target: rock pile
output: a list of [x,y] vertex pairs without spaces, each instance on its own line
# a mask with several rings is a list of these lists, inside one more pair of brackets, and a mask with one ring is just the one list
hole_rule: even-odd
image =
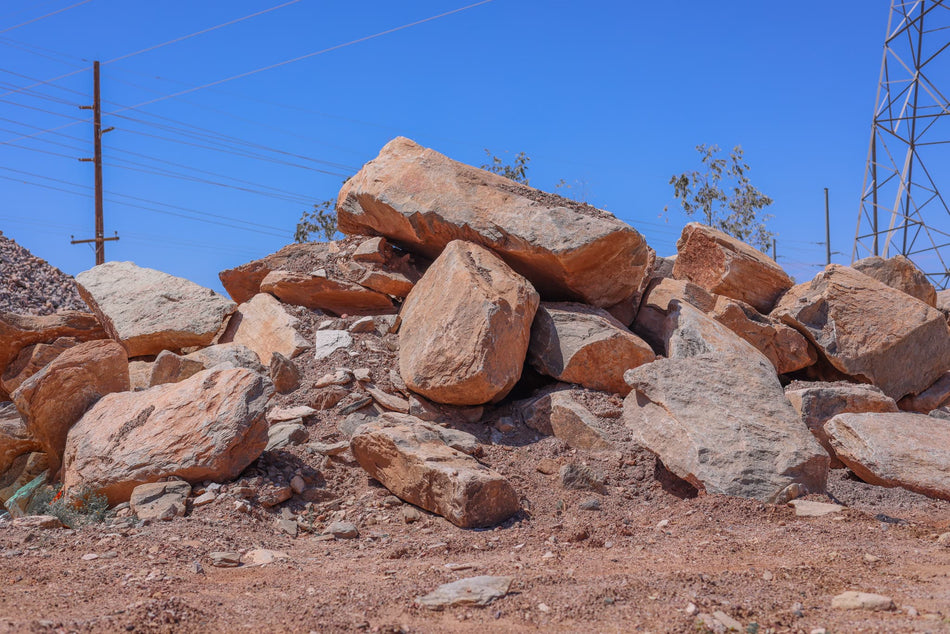
[[85,305],[79,296],[74,279],[36,256],[0,232],[0,313],[10,313],[40,315],[48,315],[58,311],[73,310],[85,310]]
[[[356,464],[398,498],[464,527],[496,526],[530,505],[512,480],[485,462],[483,441],[502,443],[510,433],[553,435],[577,451],[622,458],[634,447],[648,449],[686,492],[740,496],[778,504],[825,488],[829,467],[847,467],[866,482],[950,498],[950,457],[928,445],[950,443],[950,426],[940,408],[950,402],[950,330],[937,293],[906,259],[877,260],[829,268],[799,286],[768,256],[714,229],[695,223],[685,226],[675,259],[658,259],[637,231],[608,213],[515,183],[397,138],[342,187],[337,204],[343,241],[295,245],[219,275],[233,301],[178,278],[127,263],[107,263],[77,276],[89,312],[30,318],[0,313],[0,396],[14,403],[0,408],[0,469],[16,514],[28,492],[61,479],[68,497],[92,489],[144,519],[170,519],[225,498],[239,511],[299,503],[311,509],[332,497],[319,470],[298,457],[316,454],[324,464]],[[560,468],[562,485],[609,496],[612,489],[602,476],[579,461]],[[361,528],[324,513],[326,536],[358,537]],[[289,535],[314,528],[284,507],[277,526]],[[611,420],[627,429],[625,440],[606,433]],[[311,442],[318,421],[335,429]],[[477,437],[458,428],[492,424]]]

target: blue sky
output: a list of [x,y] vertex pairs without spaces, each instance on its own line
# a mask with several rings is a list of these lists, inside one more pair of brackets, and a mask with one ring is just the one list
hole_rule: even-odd
[[[499,0],[255,74],[133,109],[125,108],[346,43],[465,6],[466,0],[343,3],[300,0],[257,16],[102,66],[103,125],[116,127],[103,140],[106,234],[119,233],[121,241],[106,243],[107,260],[126,260],[180,275],[221,291],[216,272],[266,255],[291,242],[296,220],[312,203],[335,197],[343,178],[375,156],[388,139],[401,134],[464,162],[482,164],[486,149],[509,159],[522,150],[530,156],[530,184],[550,191],[561,178],[582,188],[589,201],[638,228],[660,255],[672,254],[685,217],[677,211],[668,182],[672,174],[699,167],[696,144],[742,145],[754,184],[775,200],[770,227],[778,233],[779,262],[801,282],[812,277],[824,263],[824,187],[831,192],[833,262],[850,262],[889,4],[886,0],[801,1],[793,3],[684,1],[673,3]],[[92,165],[75,159],[92,155],[92,126],[77,105],[91,103],[91,69],[11,95],[4,93],[104,62],[283,4],[280,0],[130,2],[117,0],[92,0],[32,22],[80,0],[2,1],[0,12],[0,230],[71,275],[93,266],[93,249],[68,240],[93,236]]]

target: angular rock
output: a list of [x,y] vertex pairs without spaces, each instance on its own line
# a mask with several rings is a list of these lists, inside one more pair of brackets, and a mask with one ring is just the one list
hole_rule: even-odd
[[129,360],[130,389],[137,391],[147,389],[150,385],[151,375],[154,362],[142,360]]
[[768,313],[782,294],[795,284],[776,262],[756,249],[720,231],[698,223],[688,223],[676,245],[678,253],[673,268],[673,278],[687,280],[710,292],[746,302],[762,313]]
[[525,424],[541,433],[554,436],[573,448],[595,451],[610,450],[612,446],[605,436],[598,418],[579,402],[571,389],[546,394],[530,401],[524,405],[521,411]]
[[322,275],[281,271],[270,271],[261,283],[261,291],[274,295],[283,303],[328,311],[337,314],[368,314],[393,311],[392,301],[383,294],[347,280],[335,279]]
[[41,452],[24,453],[15,458],[0,477],[0,504],[5,505],[9,498],[27,484],[48,471],[48,462],[46,454]]
[[669,311],[663,323],[661,331],[657,334],[661,344],[659,348],[670,358],[688,358],[704,354],[717,353],[727,356],[768,361],[768,359],[751,344],[689,304],[682,304],[674,300],[670,305]]
[[353,523],[344,521],[337,521],[330,524],[326,529],[325,534],[329,534],[338,539],[356,539],[359,535],[358,529]]
[[170,351],[166,350],[158,354],[151,368],[151,373],[148,386],[152,387],[159,385],[179,382],[192,376],[205,369],[204,364],[198,361],[182,356]]
[[577,463],[569,463],[560,468],[559,473],[562,485],[565,489],[593,491],[602,494],[606,493],[606,489],[603,476],[595,472],[589,467],[585,465]]
[[282,394],[286,394],[295,391],[300,385],[300,372],[296,364],[279,352],[272,353],[269,370],[269,374],[277,392]]
[[261,293],[239,305],[221,338],[221,342],[233,342],[246,346],[255,352],[263,364],[269,365],[272,353],[278,352],[291,359],[312,346],[297,330],[299,320],[288,313],[277,299],[267,293]]
[[950,290],[943,290],[941,291],[937,291],[936,296],[936,303],[935,307],[950,319]]
[[234,312],[237,305],[210,289],[202,287],[188,280],[127,262],[109,262],[80,273],[76,278],[80,295],[97,317],[110,337],[123,344],[130,357],[157,354],[163,350],[176,350],[187,347],[209,345],[225,324],[225,320]]
[[12,524],[13,528],[26,529],[44,529],[42,530],[65,528],[61,521],[58,517],[50,515],[32,515],[13,519]]
[[899,290],[918,299],[932,307],[937,307],[937,292],[924,273],[914,265],[912,261],[901,254],[887,259],[877,256],[872,256],[853,262],[852,268],[873,278],[892,288]]
[[[0,372],[4,371],[17,357],[24,348],[39,343],[51,343],[62,337],[69,337],[84,341],[89,341],[108,338],[106,333],[95,316],[89,313],[74,311],[66,311],[46,316],[25,315],[9,313],[0,313]],[[0,401],[8,398],[9,392],[0,384]]]
[[476,576],[441,585],[432,592],[415,600],[418,605],[432,609],[441,609],[446,607],[467,606],[483,607],[508,594],[513,581],[512,577],[496,576]]
[[452,448],[445,443],[437,426],[405,415],[387,415],[366,423],[357,428],[351,439],[351,451],[361,466],[395,495],[410,503],[443,516],[454,524],[464,528],[490,526],[503,521],[518,511],[520,507],[517,494],[505,478],[477,462],[474,458]]
[[41,443],[31,435],[19,413],[11,404],[0,404],[0,479],[19,456],[32,452],[40,451],[42,447]]
[[899,401],[898,405],[901,410],[926,414],[947,404],[950,403],[950,371],[940,377],[933,385],[916,395],[910,395],[906,396]]
[[84,486],[106,495],[112,505],[127,501],[136,486],[174,476],[193,484],[204,481],[222,482],[233,479],[261,454],[266,446],[268,426],[264,414],[273,389],[268,379],[252,371],[241,368],[205,370],[179,383],[158,386],[145,391],[110,394],[99,401],[71,430],[66,443],[63,480],[66,490]]
[[898,412],[898,407],[894,400],[886,395],[878,388],[869,385],[840,382],[833,383],[823,382],[795,382],[786,387],[785,394],[789,402],[800,415],[803,421],[831,457],[831,468],[839,468],[844,465],[836,457],[823,425],[836,415],[843,413],[869,413]]
[[662,359],[627,372],[626,379],[634,389],[624,400],[624,424],[632,430],[635,441],[656,454],[666,468],[701,491],[758,499],[767,502],[781,500],[789,486],[802,485],[812,492],[824,491],[830,459],[787,401],[771,364],[763,357],[706,353],[691,357]]
[[853,591],[847,591],[834,597],[832,601],[831,607],[835,609],[843,609],[847,610],[862,609],[874,611],[886,611],[896,609],[892,598],[882,595]]
[[874,384],[894,399],[925,390],[950,368],[950,332],[943,314],[921,302],[907,301],[905,294],[848,267],[832,264],[810,282],[799,285],[787,292],[773,311],[772,316],[797,329],[815,345],[823,357],[837,370],[860,381]]
[[80,343],[78,339],[70,337],[61,337],[48,344],[44,343],[33,344],[22,349],[10,365],[4,370],[0,379],[0,387],[10,395],[21,384],[48,364],[64,351]]
[[409,413],[410,405],[408,400],[399,396],[389,394],[378,388],[370,384],[363,387],[373,400],[385,409],[394,412]]
[[48,456],[51,473],[55,475],[59,470],[69,430],[99,399],[108,394],[130,390],[128,360],[125,349],[118,343],[110,340],[101,340],[83,343],[68,349],[18,387],[11,396],[22,416],[31,435],[39,441]]
[[309,433],[304,425],[298,419],[294,421],[277,423],[271,426],[268,431],[268,441],[265,451],[269,451],[290,446],[296,446],[305,443],[309,440]]
[[164,351],[159,354],[152,366],[149,386],[179,382],[201,371],[215,367],[222,368],[245,368],[263,374],[265,370],[254,351],[244,345],[232,342],[215,345],[182,356],[169,351]]
[[798,499],[787,503],[794,508],[796,516],[805,517],[820,517],[842,511],[845,507],[841,505],[808,500]]
[[170,520],[176,517],[184,516],[186,511],[186,501],[191,492],[191,487],[186,481],[176,481],[156,482],[139,485],[132,490],[129,502],[132,512],[141,520]]
[[387,144],[376,158],[343,185],[338,200],[338,225],[343,234],[382,235],[401,247],[433,259],[453,240],[466,240],[491,249],[534,285],[549,300],[578,300],[600,307],[610,306],[640,293],[653,265],[654,255],[638,232],[608,213],[588,205],[551,195],[450,159],[400,136]]
[[348,348],[353,345],[353,340],[350,334],[345,330],[319,330],[315,333],[314,354],[316,360],[321,360],[326,358],[333,354],[336,350],[343,348]]
[[632,333],[606,311],[576,303],[542,303],[536,313],[531,329],[528,359],[532,366],[541,373],[565,382],[579,384],[589,388],[626,395],[630,389],[623,380],[623,372],[654,360],[656,355],[647,343]]
[[540,299],[531,284],[489,251],[473,243],[454,241],[449,244],[415,287],[402,307],[399,340],[399,371],[408,388],[435,402],[457,405],[478,405],[499,400],[508,394],[520,377],[529,343],[531,324]]
[[897,486],[932,497],[950,500],[950,421],[915,413],[872,413],[868,414],[840,414],[825,424],[825,430],[838,458],[861,479],[871,484],[889,487]]

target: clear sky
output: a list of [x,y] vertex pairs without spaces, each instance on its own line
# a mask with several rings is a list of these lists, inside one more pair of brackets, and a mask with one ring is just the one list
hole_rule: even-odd
[[[685,217],[677,211],[668,180],[672,174],[699,167],[696,144],[742,145],[753,184],[775,200],[770,228],[777,232],[779,262],[800,282],[811,278],[824,264],[824,190],[831,192],[833,262],[850,262],[889,5],[888,0],[700,1],[658,2],[495,0],[361,42],[357,40],[466,6],[475,0],[329,2],[318,0],[167,0],[163,2],[116,0],[0,0],[0,230],[71,275],[91,267],[95,258],[90,245],[70,245],[69,239],[93,237],[93,165],[76,159],[92,155],[92,115],[76,106],[92,103],[92,60],[102,60],[103,126],[116,128],[103,137],[106,235],[118,231],[121,241],[106,243],[106,257],[163,270],[221,290],[216,272],[264,256],[291,242],[300,213],[316,202],[335,197],[341,183],[399,134],[467,163],[482,164],[486,149],[509,159],[522,150],[530,157],[530,184],[550,191],[561,178],[583,190],[588,200],[639,229],[661,256],[672,254]],[[163,97],[320,51],[305,59],[167,99]],[[148,51],[126,56],[207,29],[213,30]],[[66,77],[9,95],[13,90],[71,73]]]

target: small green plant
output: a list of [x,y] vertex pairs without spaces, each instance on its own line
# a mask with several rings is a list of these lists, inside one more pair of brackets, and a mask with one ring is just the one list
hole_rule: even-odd
[[515,157],[513,162],[509,164],[504,162],[502,158],[494,155],[487,149],[484,150],[490,159],[490,162],[482,165],[480,168],[502,176],[519,183],[526,185],[530,185],[527,175],[528,164],[531,159],[527,156],[525,152],[519,152]]
[[329,241],[333,240],[337,232],[337,215],[335,209],[335,201],[327,200],[313,205],[313,211],[304,211],[297,225],[294,238],[296,242],[301,243],[313,241],[322,237]]
[[108,500],[105,496],[89,489],[81,489],[76,495],[65,496],[61,484],[54,486],[46,486],[36,493],[30,507],[32,513],[40,515],[51,515],[57,517],[64,525],[74,529],[85,525],[104,522],[110,515]]

